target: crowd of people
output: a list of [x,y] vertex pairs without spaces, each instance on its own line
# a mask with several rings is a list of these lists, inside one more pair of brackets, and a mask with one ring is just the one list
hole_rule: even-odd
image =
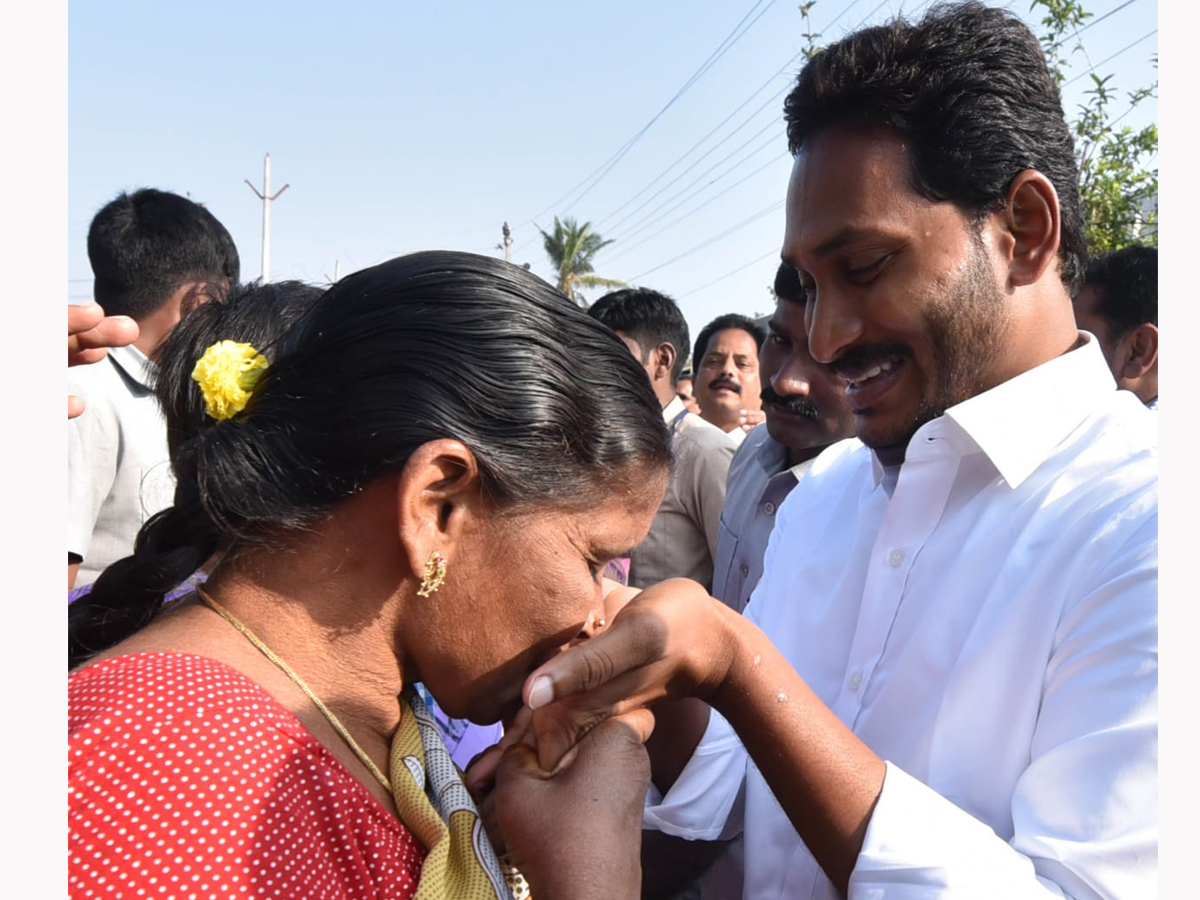
[[87,235],[96,303],[68,308],[68,878],[71,897],[687,898],[1146,897],[1157,896],[1157,250],[1139,246],[1088,256],[1074,152],[1057,85],[1034,34],[1011,13],[968,1],[851,34],[809,59],[783,105],[793,162],[773,313],[763,322],[731,309],[691,337],[681,308],[664,290],[622,287],[583,310],[523,267],[453,250],[409,253],[320,288],[293,281],[243,284],[231,235],[202,205],[162,190],[123,192],[98,212]]

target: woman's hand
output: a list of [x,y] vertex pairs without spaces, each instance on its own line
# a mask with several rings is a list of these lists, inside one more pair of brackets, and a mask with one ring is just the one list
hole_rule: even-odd
[[643,806],[650,779],[650,764],[643,744],[653,728],[653,716],[646,710],[638,710],[608,719],[589,731],[551,773],[539,767],[536,751],[520,738],[499,753],[489,813],[502,836],[503,851],[525,877],[535,900],[639,897],[641,880],[640,851]]
[[685,579],[672,579],[643,590],[617,614],[602,632],[562,653],[533,672],[525,684],[525,704],[534,710],[532,726],[540,768],[551,772],[582,737],[607,718],[644,707],[666,697],[708,697],[725,679],[734,658],[736,625],[742,617],[708,595],[699,584]]

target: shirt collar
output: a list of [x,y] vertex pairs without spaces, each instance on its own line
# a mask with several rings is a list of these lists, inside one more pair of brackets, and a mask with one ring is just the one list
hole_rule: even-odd
[[153,390],[155,375],[157,368],[155,363],[133,345],[128,345],[123,347],[110,348],[108,352],[108,358],[130,378],[148,390]]
[[[1010,488],[1016,488],[1045,460],[1059,443],[1087,417],[1099,400],[1117,389],[1095,337],[1080,331],[1086,343],[948,409],[944,415],[923,425],[913,436],[906,452],[906,461],[920,458],[924,446],[942,439],[952,440],[965,453],[976,449],[984,453]],[[876,486],[881,482],[884,472],[875,456],[871,455]]]
[[679,397],[675,396],[666,407],[663,408],[663,414],[664,422],[669,426],[673,425],[674,421],[681,413],[686,412],[686,408]]
[[[788,447],[770,437],[765,421],[755,427],[762,430],[761,441],[755,449],[756,460],[762,469],[767,475],[772,476],[789,468],[787,464]],[[755,432],[751,432],[746,439],[751,440]]]

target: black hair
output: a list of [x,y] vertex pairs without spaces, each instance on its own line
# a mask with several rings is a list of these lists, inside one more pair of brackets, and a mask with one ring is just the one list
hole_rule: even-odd
[[189,282],[227,282],[231,288],[239,279],[239,256],[229,232],[204,206],[169,192],[144,187],[131,194],[122,192],[95,215],[88,230],[87,249],[94,276],[93,297],[109,315],[125,315],[140,321],[162,307],[180,285]]
[[1060,206],[1060,264],[1062,281],[1073,297],[1080,284],[1087,255],[1074,144],[1062,110],[1060,93],[1037,38],[1016,15],[975,2],[935,5],[916,25],[898,18],[889,24],[863,29],[817,52],[802,69],[784,107],[790,151],[795,155],[817,133],[833,125],[895,129],[911,146],[913,188],[934,202],[950,201],[977,219],[1004,207],[1006,193],[1014,177],[1027,168],[1039,171],[1053,184]]
[[628,288],[611,292],[598,300],[588,309],[588,315],[606,325],[614,331],[619,331],[637,342],[643,353],[643,364],[648,363],[649,352],[661,343],[669,343],[676,349],[676,361],[671,373],[671,383],[673,388],[684,367],[689,344],[689,331],[686,321],[675,300],[660,292],[646,288]]
[[775,294],[778,299],[794,303],[805,304],[807,299],[806,293],[800,281],[797,269],[793,266],[785,262],[781,262],[775,276],[773,288]]
[[1096,256],[1089,262],[1084,279],[1084,285],[1095,289],[1097,302],[1096,311],[1110,326],[1112,340],[1118,340],[1144,323],[1151,323],[1157,326],[1157,276],[1158,248],[1134,245]]
[[271,363],[279,361],[278,345],[287,330],[310,311],[325,291],[321,288],[298,281],[285,280],[266,284],[256,282],[236,288],[224,299],[205,303],[186,315],[165,340],[156,355],[158,361],[155,390],[166,419],[169,457],[173,460],[179,458],[186,441],[218,423],[207,414],[203,397],[191,377],[194,364],[210,346],[222,340],[249,343]]
[[264,285],[255,283],[234,289],[224,298],[207,302],[185,315],[156,351],[155,393],[166,420],[168,452],[178,482],[171,515],[157,514],[138,534],[133,555],[108,565],[86,594],[69,608],[69,665],[74,666],[96,651],[112,644],[150,620],[165,594],[203,566],[218,549],[221,540],[206,521],[204,511],[194,488],[195,473],[187,471],[192,446],[202,434],[220,424],[206,413],[204,398],[191,376],[195,363],[211,345],[223,340],[249,343],[271,363],[278,362],[277,345],[284,332],[310,310],[323,293],[322,289],[296,281],[283,281]]
[[[411,254],[347,276],[332,287],[285,334],[244,409],[227,420],[194,427],[202,401],[189,376],[200,341],[183,349],[182,338],[163,354],[158,396],[169,424],[195,433],[173,446],[172,463],[178,481],[174,506],[150,519],[139,534],[134,556],[107,569],[90,593],[72,605],[71,665],[129,635],[151,619],[165,594],[210,556],[255,545],[279,546],[382,475],[400,469],[419,446],[438,438],[459,439],[476,455],[484,494],[498,512],[538,507],[584,508],[644,468],[668,467],[671,444],[659,404],[642,369],[619,339],[537,276],[507,262],[465,253],[439,251]],[[132,590],[155,568],[159,573],[150,589]]]
[[707,350],[707,346],[713,335],[721,331],[729,329],[740,329],[751,335],[756,345],[756,354],[760,351],[767,334],[766,328],[751,318],[735,313],[728,313],[720,316],[705,325],[697,337],[692,354],[692,367],[699,367]]

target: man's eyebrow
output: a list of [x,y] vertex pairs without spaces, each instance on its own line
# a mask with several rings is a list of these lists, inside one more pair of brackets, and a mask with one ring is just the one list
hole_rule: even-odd
[[819,245],[814,251],[814,255],[821,257],[828,255],[855,241],[867,238],[877,239],[882,236],[879,230],[852,226],[847,226]]

